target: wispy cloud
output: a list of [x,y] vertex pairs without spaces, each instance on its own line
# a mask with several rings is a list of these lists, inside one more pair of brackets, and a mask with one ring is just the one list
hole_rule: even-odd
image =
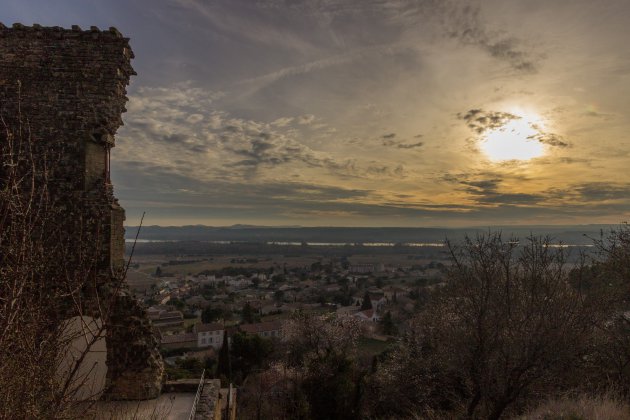
[[[302,142],[302,130],[307,128],[310,135],[317,130],[312,124],[317,118],[311,114],[294,117],[282,117],[270,122],[265,122],[234,117],[218,108],[215,103],[222,95],[184,83],[171,88],[141,88],[131,100],[125,126],[120,134],[121,138],[122,160],[126,160],[123,156],[142,156],[145,162],[172,166],[201,180],[222,177],[265,180],[275,167],[286,166],[295,169],[300,167],[319,168],[333,174],[359,178],[404,176],[403,165],[378,164],[349,157],[341,159],[329,153],[314,150]],[[318,130],[329,130],[324,125]],[[128,137],[130,141],[123,141]]]
[[[488,131],[500,129],[506,126],[510,121],[523,119],[523,117],[506,112],[496,111],[487,111],[480,109],[472,109],[465,113],[458,113],[457,118],[464,121],[469,128],[479,135],[482,135]],[[528,139],[535,140],[543,144],[554,147],[563,148],[571,146],[562,136],[551,132],[545,131],[544,128],[535,122],[525,121],[534,133],[527,136]]]
[[402,149],[413,149],[422,147],[424,144],[424,142],[417,142],[415,143],[400,143],[396,145],[397,148]]
[[[540,132],[537,134],[530,137],[536,140],[541,143],[556,147],[569,147],[570,145],[562,136],[552,133]],[[539,130],[541,128],[535,127]]]
[[505,112],[488,111],[488,112],[481,109],[472,109],[465,113],[458,113],[457,117],[467,123],[467,126],[478,134],[481,134],[489,130],[496,129],[501,127],[511,120],[520,119],[521,117]]
[[410,47],[405,45],[399,45],[387,44],[358,48],[350,51],[346,51],[296,65],[280,68],[274,71],[251,78],[245,79],[235,83],[234,89],[243,88],[244,90],[239,94],[244,96],[251,95],[281,80],[292,77],[305,75],[315,71],[320,71],[332,67],[350,64],[358,60],[365,58],[384,57],[394,55],[404,51],[409,51]]

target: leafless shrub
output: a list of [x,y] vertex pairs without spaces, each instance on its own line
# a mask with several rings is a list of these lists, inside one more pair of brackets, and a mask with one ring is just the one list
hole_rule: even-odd
[[593,338],[592,349],[588,359],[591,368],[589,374],[600,386],[610,386],[623,394],[626,398],[630,396],[630,302],[628,298],[630,290],[630,227],[624,223],[617,228],[601,234],[600,238],[594,240],[597,252],[588,269],[580,279],[580,283],[590,295],[597,296],[605,309],[604,315],[598,320]]
[[287,349],[289,364],[317,370],[319,365],[335,357],[346,357],[354,353],[360,330],[360,322],[353,318],[342,318],[332,314],[316,316],[298,312],[284,325],[284,342]]
[[362,380],[362,375],[356,368],[353,357],[359,332],[358,320],[350,318],[338,318],[335,314],[315,315],[298,312],[283,326],[283,340],[278,345],[278,360],[265,370],[249,376],[239,391],[239,413],[244,418],[310,419],[323,418],[358,418]]
[[[404,394],[402,409],[421,414],[440,411],[446,414],[459,410],[461,404],[466,407],[462,415],[473,418],[498,419],[509,409],[550,390],[557,390],[567,383],[566,374],[582,363],[589,350],[591,335],[598,308],[568,283],[564,249],[552,247],[548,238],[530,237],[526,241],[504,240],[499,233],[465,240],[462,246],[450,245],[453,262],[446,286],[435,294],[415,320],[412,332],[396,351],[378,367],[375,386],[381,391],[393,387]],[[390,404],[392,410],[398,409]]]
[[594,396],[582,395],[577,396],[560,398],[546,401],[538,407],[526,414],[516,418],[521,420],[573,419],[612,420],[626,420],[630,419],[630,405],[625,401],[613,395]]

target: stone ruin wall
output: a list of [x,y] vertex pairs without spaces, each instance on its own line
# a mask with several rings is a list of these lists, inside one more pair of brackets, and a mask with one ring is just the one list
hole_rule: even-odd
[[[104,289],[114,294],[112,315],[106,324],[107,360],[106,397],[113,399],[145,399],[158,397],[161,389],[164,369],[152,328],[144,309],[131,294],[126,284],[116,284],[124,265],[124,211],[114,196],[109,177],[109,151],[114,145],[114,134],[123,123],[121,117],[127,101],[126,90],[131,75],[135,73],[129,61],[134,57],[128,40],[114,28],[102,31],[95,27],[85,31],[75,25],[70,29],[35,25],[28,27],[18,24],[8,27],[0,24],[0,115],[8,126],[16,127],[20,122],[39,143],[60,151],[59,163],[51,169],[50,184],[53,193],[79,204],[84,214],[98,219],[100,248],[99,277]],[[72,219],[62,222],[72,225]]]

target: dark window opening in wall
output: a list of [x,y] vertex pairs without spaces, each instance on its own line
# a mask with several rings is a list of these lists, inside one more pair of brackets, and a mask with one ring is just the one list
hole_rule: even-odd
[[110,182],[110,151],[111,145],[97,140],[95,142],[94,135],[92,140],[85,143],[85,188],[90,189],[100,185],[108,185]]
[[111,149],[112,148],[107,145],[105,147],[104,159],[105,157],[105,166],[104,164],[105,170],[104,178],[106,184],[111,184],[110,173],[110,153]]

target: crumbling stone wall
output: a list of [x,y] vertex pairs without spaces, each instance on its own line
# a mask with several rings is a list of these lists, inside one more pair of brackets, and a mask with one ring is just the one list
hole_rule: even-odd
[[95,27],[85,31],[75,25],[70,30],[57,27],[26,26],[15,24],[9,28],[0,24],[0,116],[5,127],[26,131],[39,149],[37,153],[55,155],[55,165],[47,169],[47,177],[52,197],[68,209],[60,223],[64,225],[67,238],[51,238],[55,241],[81,242],[76,236],[88,231],[98,251],[98,291],[86,297],[84,305],[86,313],[96,316],[103,313],[102,302],[109,302],[106,309],[111,312],[106,319],[108,360],[106,395],[114,399],[144,399],[157,397],[161,390],[164,368],[150,324],[144,310],[121,281],[124,264],[124,211],[114,196],[109,176],[109,156],[117,129],[123,124],[121,116],[126,110],[126,89],[131,75],[135,74],[130,62],[133,57],[128,38],[124,38],[115,28],[103,31]]

